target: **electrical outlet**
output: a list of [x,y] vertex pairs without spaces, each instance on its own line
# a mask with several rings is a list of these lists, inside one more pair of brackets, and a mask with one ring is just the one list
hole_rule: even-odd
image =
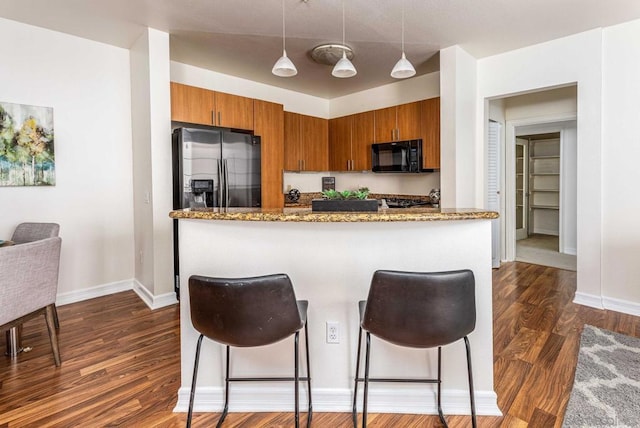
[[326,324],[326,342],[332,344],[336,344],[340,343],[340,331],[338,322],[331,322],[327,321]]

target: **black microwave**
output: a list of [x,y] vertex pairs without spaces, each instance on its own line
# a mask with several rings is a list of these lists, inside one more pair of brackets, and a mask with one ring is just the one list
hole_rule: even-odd
[[417,173],[422,172],[422,139],[411,140],[383,143],[375,143],[371,145],[372,167],[372,171],[379,173]]

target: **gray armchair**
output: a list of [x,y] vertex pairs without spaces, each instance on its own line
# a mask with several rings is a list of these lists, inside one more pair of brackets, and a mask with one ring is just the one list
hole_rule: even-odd
[[[15,229],[11,239],[16,244],[21,244],[58,236],[60,227],[57,223],[46,223],[26,222],[18,225]],[[54,303],[53,311],[56,330],[60,328],[56,305]]]
[[57,293],[61,238],[55,237],[3,248],[0,253],[0,331],[4,331],[20,326],[23,322],[44,313],[56,366],[61,365],[57,335],[54,319],[54,306]]

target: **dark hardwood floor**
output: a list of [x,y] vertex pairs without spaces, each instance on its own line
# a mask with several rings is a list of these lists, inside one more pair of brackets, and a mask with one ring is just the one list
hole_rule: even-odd
[[[185,426],[186,413],[172,413],[180,381],[179,316],[177,305],[151,312],[132,291],[59,307],[62,367],[55,368],[43,319],[31,321],[24,325],[23,344],[34,347],[32,351],[20,355],[17,361],[0,356],[0,427],[96,427],[111,426],[134,427],[171,427]],[[509,263],[494,271],[494,349],[495,387],[504,417],[478,417],[480,427],[560,427],[572,385],[580,334],[585,323],[630,335],[640,337],[640,318],[608,311],[601,311],[573,304],[576,276],[574,272],[521,263]],[[224,427],[293,427],[293,415],[289,413],[230,413]],[[369,427],[440,427],[437,417],[429,415],[405,415],[369,414]],[[315,413],[313,420],[314,427],[351,427],[350,415],[345,413]],[[194,417],[194,427],[214,426],[219,414],[196,413]],[[450,427],[470,427],[469,416],[448,416]],[[4,339],[0,348],[4,354]]]

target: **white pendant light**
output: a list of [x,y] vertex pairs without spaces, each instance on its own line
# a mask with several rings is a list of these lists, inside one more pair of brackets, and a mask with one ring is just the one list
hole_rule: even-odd
[[291,77],[297,75],[297,70],[295,66],[291,60],[287,56],[285,45],[285,15],[284,0],[282,0],[283,34],[283,55],[278,59],[273,67],[272,72],[275,75],[281,77]]
[[[358,73],[354,66],[351,62],[346,55],[346,51],[343,50],[343,54],[341,59],[337,62],[332,71],[332,76],[340,78],[347,78],[355,76]],[[345,45],[345,4],[344,0],[342,2],[342,10],[343,32],[343,37],[342,44]]]
[[391,77],[400,79],[407,78],[414,76],[416,73],[415,69],[411,63],[406,58],[404,50],[404,0],[402,2],[402,54],[401,58],[395,65],[391,72]]

